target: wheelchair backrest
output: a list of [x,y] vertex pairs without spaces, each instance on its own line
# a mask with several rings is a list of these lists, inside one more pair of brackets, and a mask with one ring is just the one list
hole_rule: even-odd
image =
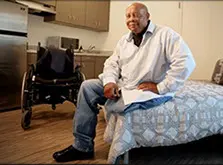
[[72,50],[71,49],[63,50],[58,49],[54,48],[49,48],[39,47],[38,51],[37,52],[37,56],[36,71],[37,75],[41,77],[46,79],[50,79],[67,78],[72,76],[74,71],[74,61],[73,63],[74,58],[74,54]]

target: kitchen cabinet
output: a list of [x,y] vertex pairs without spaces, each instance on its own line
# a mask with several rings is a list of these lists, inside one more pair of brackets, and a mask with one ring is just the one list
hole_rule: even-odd
[[96,78],[95,77],[95,57],[93,56],[82,56],[81,59],[81,70],[85,75],[86,79]]
[[105,60],[109,57],[103,56],[97,56],[95,59],[95,77],[99,77],[97,76],[103,72],[104,64]]
[[57,12],[55,16],[52,16],[52,19],[56,19],[54,20],[59,21],[66,23],[69,23],[70,21],[69,17],[71,14],[71,9],[70,2],[68,1],[64,1],[60,0],[62,1],[57,1],[56,6],[56,12]]
[[98,14],[97,12],[98,18],[98,22],[99,24],[97,28],[100,31],[108,31],[109,29],[109,17],[110,11],[109,13],[110,9],[110,1],[106,0],[108,1],[100,1],[98,4]]
[[85,1],[79,0],[72,1],[62,0],[57,0],[56,3],[56,15],[53,15],[44,17],[44,21],[47,22],[52,22],[60,24],[64,24],[70,26],[84,26],[85,24]]
[[68,26],[72,26],[87,29],[91,29],[97,31],[108,31],[109,25],[109,19],[110,1],[108,0],[77,0],[73,1],[61,0],[57,0],[56,3],[56,15],[47,16],[43,17],[45,22],[50,22],[59,24],[63,24]]
[[56,4],[56,0],[32,0],[46,5],[54,6],[55,8]]
[[82,0],[77,1],[77,0],[73,1],[70,2],[72,2],[71,5],[71,16],[70,20],[71,19],[70,23],[73,25],[75,25],[84,26],[85,24],[85,12],[86,2]]
[[109,25],[109,15],[110,1],[106,0],[101,1],[97,1],[87,0],[86,3],[86,26],[91,28],[96,29],[99,31],[108,31]]
[[76,55],[74,59],[75,63],[80,65],[81,67],[81,72],[83,72],[86,78],[87,79],[98,78],[98,75],[103,72],[104,63],[105,61],[108,57],[109,56],[92,56],[80,55]]

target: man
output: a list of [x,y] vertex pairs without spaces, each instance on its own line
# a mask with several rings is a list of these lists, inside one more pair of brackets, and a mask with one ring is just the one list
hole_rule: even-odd
[[[53,156],[56,161],[63,162],[74,160],[89,159],[94,157],[94,146],[95,130],[97,122],[97,117],[98,111],[97,104],[105,104],[109,108],[115,111],[122,112],[125,110],[127,111],[132,108],[124,105],[123,100],[119,93],[119,88],[122,87],[129,90],[136,89],[148,90],[159,95],[163,95],[163,99],[154,102],[146,101],[147,105],[146,109],[170,100],[168,96],[173,96],[176,91],[183,86],[184,82],[189,76],[195,67],[195,63],[190,50],[179,34],[167,27],[163,27],[155,25],[150,21],[150,15],[145,5],[138,3],[132,3],[126,10],[126,24],[130,32],[120,39],[112,56],[107,59],[104,65],[103,74],[99,76],[100,79],[87,80],[82,83],[78,97],[77,108],[74,119],[73,132],[75,139],[73,145],[61,151],[56,152]],[[141,105],[139,103],[135,105]]]

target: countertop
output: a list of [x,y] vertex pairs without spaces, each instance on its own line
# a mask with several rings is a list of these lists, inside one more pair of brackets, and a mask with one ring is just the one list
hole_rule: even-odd
[[[113,52],[111,51],[95,51],[98,53],[94,53],[94,51],[90,52],[91,53],[87,52],[77,52],[73,53],[76,55],[87,56],[111,56]],[[37,50],[33,49],[29,49],[28,48],[27,53],[37,53]]]

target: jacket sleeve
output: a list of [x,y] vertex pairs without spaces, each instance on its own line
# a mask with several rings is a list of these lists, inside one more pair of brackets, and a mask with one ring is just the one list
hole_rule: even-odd
[[169,69],[167,72],[164,80],[157,84],[157,89],[158,87],[159,94],[165,94],[169,92],[175,92],[181,88],[183,87],[185,81],[186,81],[193,71],[196,65],[192,54],[188,46],[183,40],[181,36],[175,32],[171,30],[166,34],[164,41],[165,40],[163,44],[164,44],[166,55],[167,61],[170,65]]
[[120,68],[119,64],[120,50],[120,41],[119,41],[112,55],[106,60],[104,64],[103,75],[103,85],[105,85],[110,82],[117,83],[118,80],[120,76]]

